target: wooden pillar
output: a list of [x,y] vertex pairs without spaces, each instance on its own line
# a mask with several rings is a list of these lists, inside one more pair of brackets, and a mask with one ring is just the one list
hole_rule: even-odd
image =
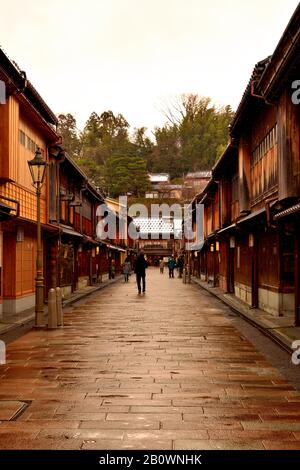
[[250,155],[249,146],[246,138],[241,138],[239,146],[239,200],[240,212],[244,212],[249,211],[250,207],[250,196],[251,198],[250,190],[251,186],[250,163]]
[[57,261],[58,253],[58,239],[57,238],[51,239],[46,240],[46,247],[45,254],[46,258],[45,267],[45,298],[47,298],[48,292],[50,288],[56,288],[59,284],[57,265],[58,259]]
[[277,112],[278,142],[278,196],[280,200],[290,197],[296,197],[299,195],[300,183],[300,174],[299,152],[300,146],[299,137],[300,131],[299,106],[294,105],[288,92],[287,91],[281,96]]
[[235,248],[230,246],[230,236],[229,239],[227,243],[227,251],[228,255],[227,262],[227,292],[230,293],[234,293],[234,258]]
[[295,293],[295,326],[300,326],[300,235],[299,220],[296,219],[295,228],[296,228],[295,232],[294,247],[295,258],[294,259],[295,265],[294,271]]
[[72,289],[72,292],[76,291],[77,288],[78,278],[79,280],[78,264],[80,254],[78,250],[78,248],[79,248],[77,243],[73,242],[73,261],[74,265],[73,270]]
[[217,243],[215,240],[214,244],[213,259],[213,286],[216,287],[219,285],[219,251],[217,251]]
[[89,271],[89,281],[90,285],[93,285],[93,264],[92,253],[92,249],[91,247],[88,251],[88,255]]
[[252,307],[254,308],[258,308],[259,304],[258,293],[258,237],[255,235],[253,235],[253,246],[250,248],[252,252]]

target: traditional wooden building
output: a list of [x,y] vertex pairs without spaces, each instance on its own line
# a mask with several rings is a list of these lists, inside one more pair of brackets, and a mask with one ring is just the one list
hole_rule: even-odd
[[212,178],[202,194],[197,197],[197,201],[205,205],[205,245],[197,256],[196,274],[214,285],[234,294],[252,307],[258,307],[274,315],[294,316],[295,324],[300,325],[299,235],[300,191],[300,106],[295,97],[295,89],[298,79],[297,72],[300,68],[300,7],[298,7],[272,56],[257,64],[236,113],[230,129],[230,144],[212,170]]
[[[107,276],[111,277],[113,273],[119,275],[122,271],[124,262],[126,258],[132,259],[137,250],[136,245],[136,240],[130,237],[129,226],[133,219],[128,215],[127,198],[118,200],[108,197],[106,197],[100,211],[97,212],[98,216],[97,221],[98,225],[97,232],[97,240],[100,244],[102,249],[106,249],[106,258],[105,262],[107,267]],[[110,223],[111,225],[112,232],[110,232],[109,225]]]
[[[6,315],[11,316],[34,305],[35,301],[35,270],[36,248],[36,193],[33,187],[27,161],[33,158],[37,147],[41,148],[44,158],[47,159],[47,148],[58,140],[58,136],[56,132],[56,117],[43,100],[26,76],[0,49],[0,82],[5,85],[6,98],[4,102],[0,104],[0,202],[2,207],[0,219],[0,311]],[[41,217],[43,234],[49,234],[56,230],[48,224],[47,213],[47,205],[48,183],[43,187],[41,199]]]
[[121,270],[122,259],[120,255],[126,253],[129,241],[121,239],[119,235],[114,239],[103,242],[97,239],[96,227],[98,220],[96,215],[98,206],[104,203],[104,199],[97,189],[88,181],[87,177],[60,145],[61,140],[56,130],[57,119],[22,71],[0,50],[0,76],[1,90],[5,90],[5,101],[1,95],[0,110],[0,315],[4,315],[6,320],[13,321],[14,315],[35,305],[36,240],[37,226],[37,201],[36,192],[33,187],[28,164],[39,147],[47,164],[46,179],[42,189],[41,202],[41,210],[44,294],[45,299],[50,288],[61,286],[64,295],[69,295],[77,289],[103,281],[109,277],[109,268],[113,258],[116,264],[116,272]]
[[57,229],[57,233],[46,239],[46,293],[51,287],[60,286],[63,290],[63,294],[68,295],[76,290],[98,282],[109,271],[102,259],[106,257],[106,251],[96,239],[96,212],[99,204],[104,203],[104,199],[94,186],[90,184],[85,174],[58,144],[49,148],[49,220]]
[[127,255],[134,250],[134,241],[129,238],[128,233],[128,225],[131,219],[128,218],[127,207],[119,200],[108,197],[105,200],[108,210],[113,213],[116,221],[116,229],[115,238],[109,240],[109,247],[110,247],[108,259],[109,259],[109,264],[114,263],[115,268],[116,272],[121,272],[123,264],[125,260]]

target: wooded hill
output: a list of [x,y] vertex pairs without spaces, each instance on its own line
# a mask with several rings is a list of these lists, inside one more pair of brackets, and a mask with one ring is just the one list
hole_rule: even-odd
[[62,137],[62,143],[69,154],[86,173],[96,186],[100,186],[105,194],[115,197],[121,194],[130,193],[137,197],[141,197],[149,187],[148,172],[162,172],[169,173],[172,180],[183,177],[187,172],[201,170],[209,170],[226,147],[228,139],[228,127],[233,117],[233,112],[230,106],[220,107],[213,105],[210,98],[190,94],[178,97],[167,108],[165,112],[166,122],[164,126],[155,128],[152,133],[153,139],[148,138],[146,127],[136,128],[131,135],[129,123],[122,114],[115,115],[112,111],[106,111],[101,114],[92,113],[86,123],[82,132],[78,132],[75,118],[70,114],[59,114],[59,132]]

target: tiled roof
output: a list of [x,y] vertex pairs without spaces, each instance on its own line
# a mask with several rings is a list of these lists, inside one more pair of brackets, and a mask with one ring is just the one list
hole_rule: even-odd
[[151,182],[151,183],[155,183],[168,182],[169,180],[169,174],[165,173],[161,173],[157,174],[149,174],[149,178]]
[[197,172],[191,172],[186,175],[186,178],[210,178],[211,176],[211,171],[199,171]]

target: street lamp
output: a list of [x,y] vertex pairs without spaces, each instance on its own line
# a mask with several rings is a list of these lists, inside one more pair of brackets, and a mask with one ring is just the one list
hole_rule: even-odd
[[37,200],[37,244],[36,267],[35,290],[36,294],[35,305],[35,326],[40,327],[45,325],[44,318],[44,281],[42,269],[42,253],[41,230],[41,207],[40,209],[41,190],[45,177],[47,163],[43,158],[40,148],[37,148],[33,159],[28,162],[33,184],[36,190]]

